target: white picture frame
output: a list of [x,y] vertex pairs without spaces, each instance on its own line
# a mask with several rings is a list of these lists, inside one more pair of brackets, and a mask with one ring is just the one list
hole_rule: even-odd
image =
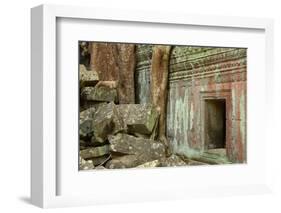
[[[235,195],[270,192],[271,181],[270,161],[266,161],[270,152],[270,137],[273,102],[270,93],[273,87],[272,83],[273,75],[273,21],[270,19],[210,16],[166,13],[142,11],[125,11],[108,9],[67,6],[42,5],[31,9],[31,18],[32,28],[31,33],[32,49],[32,99],[31,108],[32,116],[31,121],[32,125],[31,158],[31,199],[32,203],[43,208],[84,205],[89,205],[101,203],[134,202],[149,200],[182,199],[187,197]],[[159,183],[147,187],[141,183],[132,190],[133,183],[118,189],[122,190],[108,195],[97,190],[95,195],[83,195],[86,189],[77,194],[73,193],[61,194],[58,189],[61,182],[60,175],[63,166],[58,166],[58,159],[60,159],[57,142],[58,136],[57,126],[58,106],[57,94],[60,82],[57,78],[57,50],[58,22],[60,18],[71,20],[99,20],[101,25],[103,21],[117,21],[119,27],[124,23],[132,23],[146,25],[163,26],[167,28],[175,26],[196,26],[216,29],[237,30],[256,30],[262,32],[264,44],[263,63],[264,67],[261,68],[261,75],[267,77],[258,79],[266,85],[258,90],[265,96],[261,99],[265,102],[259,110],[265,114],[262,121],[266,126],[266,130],[261,136],[259,147],[266,147],[267,151],[260,157],[264,159],[265,164],[256,170],[257,174],[264,174],[263,178],[258,178],[250,185],[250,180],[242,179],[231,184],[227,182],[214,185],[203,185],[199,181],[192,179],[192,184],[183,184],[187,174],[182,169],[168,168],[164,170],[153,169],[148,171],[137,170],[123,171],[105,172],[95,176],[100,181],[110,179],[110,176],[127,181],[134,177],[145,180],[150,177],[154,180],[159,179]],[[189,169],[189,175],[198,173],[205,175],[213,171],[228,173],[234,172],[247,171],[250,163],[245,166],[237,167],[214,167],[199,169]],[[165,184],[163,177],[167,172],[175,174],[170,177],[173,181],[176,176],[180,177],[177,184]],[[73,183],[73,191],[76,191],[74,180],[70,174],[69,184]],[[90,176],[90,172],[84,172],[83,176]],[[146,194],[147,188],[151,188],[150,192]],[[258,127],[252,130],[259,131]],[[84,189],[86,185],[81,185]]]

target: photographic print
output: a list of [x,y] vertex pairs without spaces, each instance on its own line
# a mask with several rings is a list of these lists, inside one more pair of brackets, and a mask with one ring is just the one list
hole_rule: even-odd
[[142,168],[212,165],[246,163],[247,157],[246,125],[247,81],[247,49],[236,47],[212,47],[180,45],[140,44],[85,41],[79,41],[78,66],[79,80],[79,170],[92,170]]

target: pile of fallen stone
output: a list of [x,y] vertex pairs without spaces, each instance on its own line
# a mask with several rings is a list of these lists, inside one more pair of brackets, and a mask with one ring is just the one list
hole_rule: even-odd
[[82,110],[80,112],[80,127],[79,131],[80,137],[80,169],[94,169],[145,167],[172,166],[187,165],[180,157],[173,155],[168,158],[166,156],[166,147],[160,142],[156,141],[159,114],[155,108],[150,104],[118,104],[118,95],[115,81],[99,81],[97,74],[93,71],[88,71],[80,64],[80,105]]

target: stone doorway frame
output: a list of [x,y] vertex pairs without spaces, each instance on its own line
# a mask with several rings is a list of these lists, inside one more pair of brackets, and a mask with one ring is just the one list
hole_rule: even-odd
[[231,132],[230,130],[232,122],[232,107],[231,90],[218,90],[214,91],[201,91],[200,94],[200,116],[201,116],[200,120],[201,124],[200,123],[201,131],[200,129],[201,135],[201,144],[202,150],[203,152],[208,150],[206,142],[205,117],[206,100],[218,100],[222,99],[225,100],[226,114],[225,119],[226,117],[225,127],[226,131],[225,142],[225,147],[227,156],[230,157],[231,147]]

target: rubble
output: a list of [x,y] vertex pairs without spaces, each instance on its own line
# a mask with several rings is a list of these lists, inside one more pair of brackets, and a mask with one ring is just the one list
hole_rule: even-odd
[[79,73],[80,87],[91,86],[95,86],[97,83],[99,79],[98,76],[97,72],[93,70],[87,70],[85,66],[82,64],[80,64],[79,67]]
[[88,148],[80,151],[80,157],[82,157],[84,159],[88,159],[102,156],[108,154],[109,154],[109,145],[103,145],[105,146],[94,147]]
[[136,167],[139,168],[149,168],[158,167],[160,165],[160,161],[159,160],[155,160],[153,161],[147,162]]
[[91,137],[91,136],[93,132],[92,124],[93,116],[99,107],[103,107],[107,104],[103,103],[101,103],[94,105],[94,106],[80,112],[80,117],[79,121],[80,127],[79,129],[80,137],[84,138],[87,137]]
[[139,161],[138,156],[134,155],[125,155],[123,156],[115,157],[111,160],[106,163],[105,167],[109,169],[114,169],[127,168],[131,168],[135,167],[140,164]]
[[87,170],[94,169],[94,166],[91,160],[84,160],[84,159],[80,157],[79,160],[80,158],[79,163],[79,170]]
[[90,107],[80,112],[80,120],[87,119],[93,119],[93,116],[95,112],[96,112],[99,107],[103,107],[106,106],[106,103],[96,103],[94,104]]
[[89,159],[93,162],[94,167],[95,166],[103,165],[108,161],[109,161],[111,156],[107,154],[107,155],[102,156]]
[[97,105],[102,104],[106,104],[102,102],[90,101],[82,100],[84,99],[80,98],[80,113],[90,108],[95,108]]
[[92,124],[92,128],[94,132],[93,134],[95,138],[95,142],[96,141],[101,143],[105,141],[109,135],[114,134],[123,130],[124,130],[124,125],[122,120],[119,115],[118,110],[117,112],[116,105],[112,102],[103,107],[98,109],[94,115],[93,117]]
[[80,138],[84,138],[90,136],[93,132],[92,123],[92,119],[84,119],[80,121],[80,128],[79,130]]
[[159,167],[170,167],[185,166],[188,164],[184,161],[178,156],[174,154],[171,155],[171,156],[167,158],[163,158],[160,160]]
[[[165,148],[163,144],[154,140],[157,136],[157,130],[159,118],[159,114],[155,108],[150,104],[134,104],[134,88],[130,82],[133,75],[126,80],[131,86],[123,85],[119,78],[112,72],[112,78],[106,79],[104,75],[100,82],[96,71],[87,71],[84,65],[80,65],[80,98],[82,110],[80,113],[80,127],[79,131],[80,135],[80,153],[81,169],[90,168],[100,169],[113,168],[131,168],[141,165],[145,166],[149,162],[157,160],[158,164],[162,163],[158,160],[165,156]],[[99,70],[101,74],[103,70]],[[124,75],[122,78],[128,77]],[[114,103],[122,103],[116,105]]]
[[[80,125],[79,131],[80,137],[80,160],[79,169],[105,169],[132,168],[136,167],[140,168],[183,165],[184,163],[178,156],[173,156],[166,158],[164,144],[156,140],[158,133],[159,113],[152,104],[134,104],[134,88],[130,82],[133,75],[126,80],[131,85],[127,85],[120,84],[119,73],[117,77],[113,71],[111,78],[106,79],[104,75],[101,82],[96,71],[88,71],[84,65],[79,65],[80,81],[80,117],[79,121]],[[132,75],[131,68],[127,67],[124,74],[128,71]],[[102,69],[98,72],[102,75]],[[125,74],[122,78],[128,77]]]
[[103,166],[98,166],[94,168],[97,170],[102,170],[107,169]]
[[85,87],[81,89],[81,97],[85,100],[90,101],[109,102],[117,102],[117,92],[116,88],[109,86],[116,83],[114,82],[100,82],[94,87]]
[[134,134],[138,133],[141,134],[148,135],[152,134],[153,130],[156,125],[158,120],[159,114],[154,107],[150,104],[121,104],[116,106],[119,112],[121,117],[122,117],[127,128],[128,133],[132,133]]
[[164,157],[160,159],[159,159],[144,163],[144,164],[137,166],[138,168],[142,168],[163,167],[173,167],[184,166],[189,165],[178,156],[174,154],[169,157],[168,158]]
[[85,141],[80,139],[79,144],[80,150],[86,149],[88,147],[88,143]]
[[164,157],[165,153],[165,148],[163,144],[159,142],[154,141],[150,139],[139,138],[129,135],[121,133],[118,134],[110,137],[109,136],[110,148],[110,152],[114,152],[119,153],[126,155],[135,155],[137,159],[137,164],[139,165],[144,163],[150,161]]

